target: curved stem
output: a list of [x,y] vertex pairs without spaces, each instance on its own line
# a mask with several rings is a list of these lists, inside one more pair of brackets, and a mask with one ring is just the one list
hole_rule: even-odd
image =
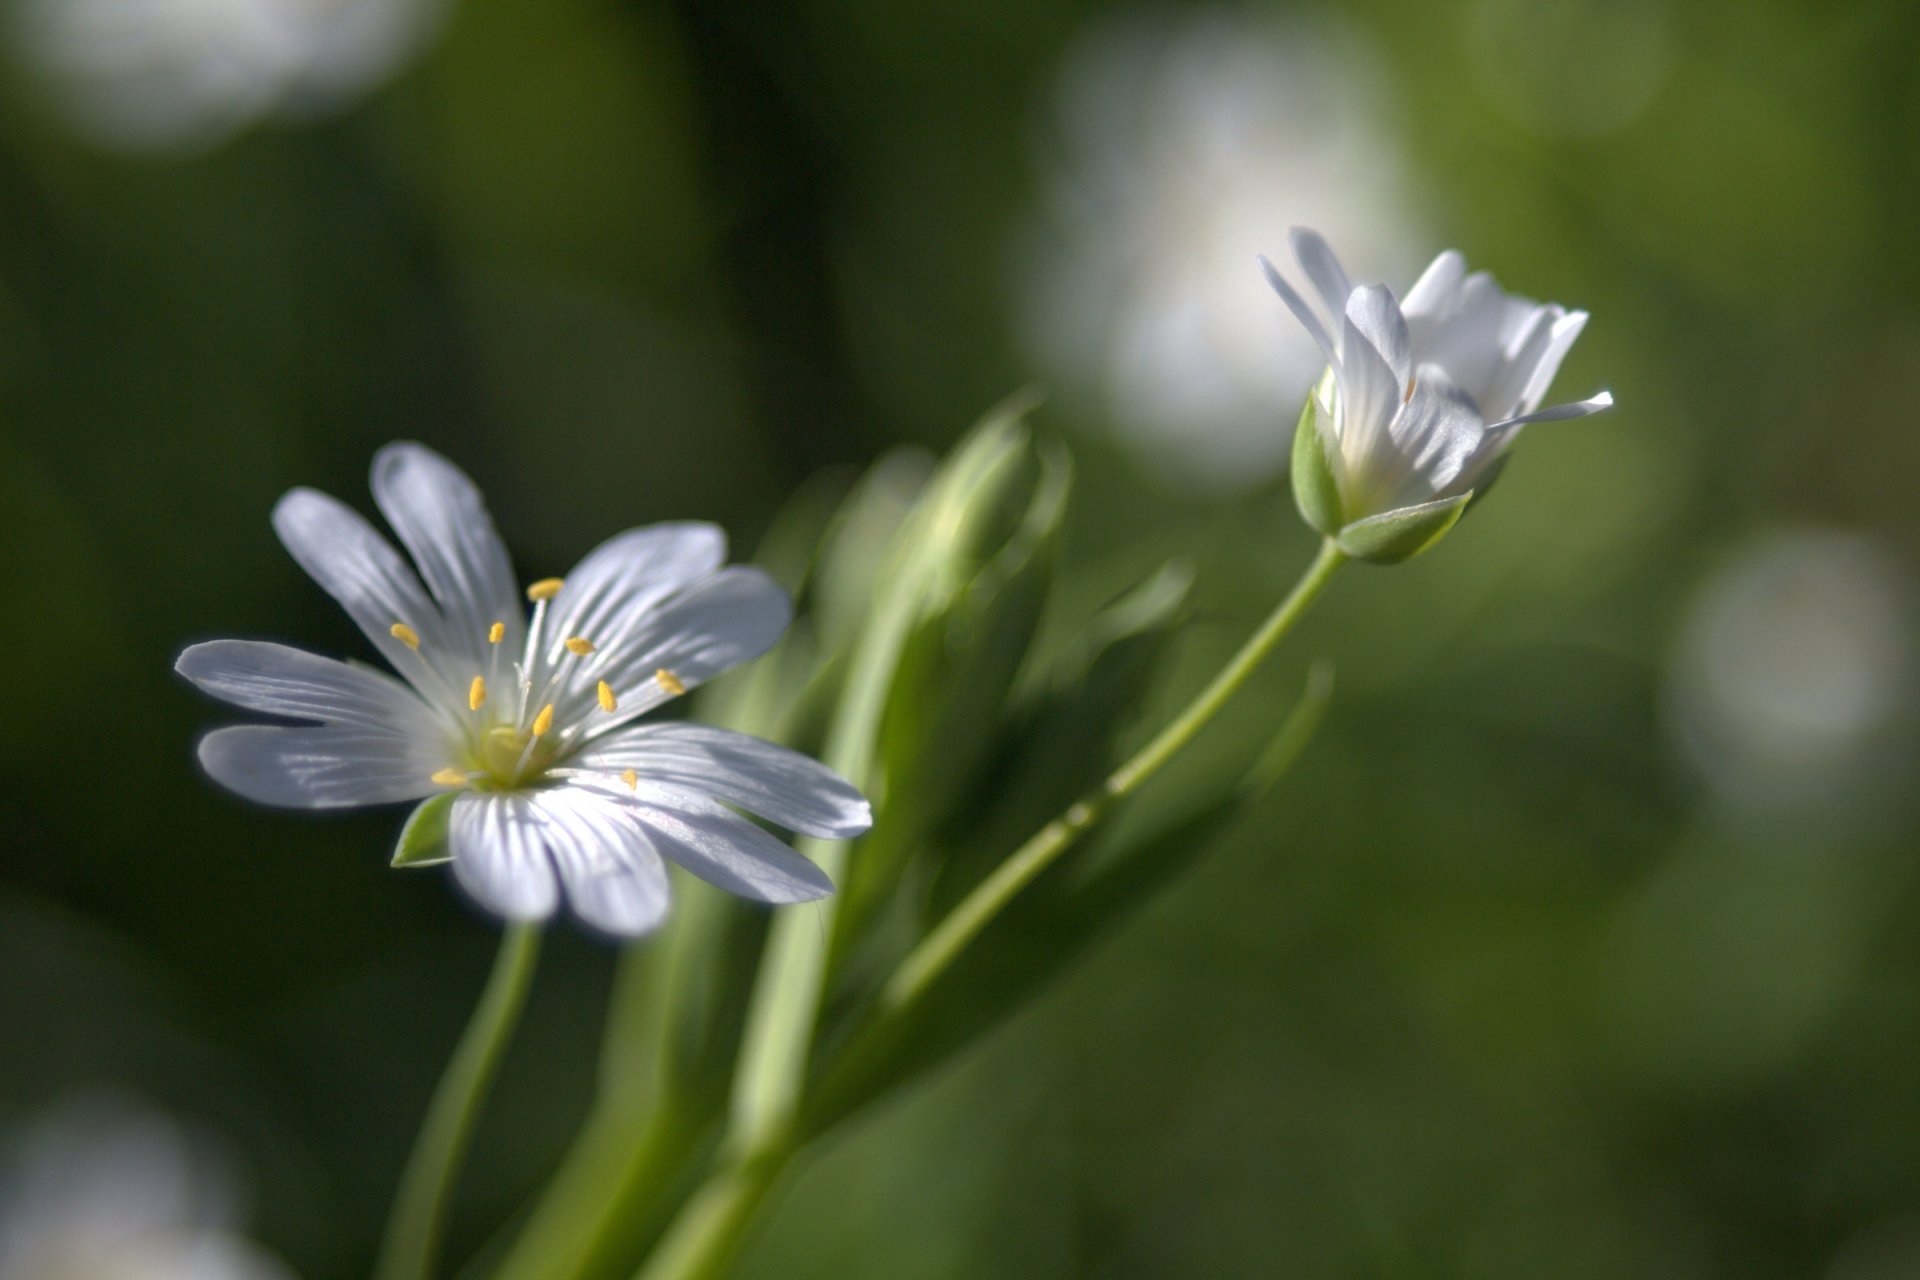
[[519,1016],[538,960],[540,933],[536,924],[517,923],[507,926],[487,984],[430,1103],[395,1199],[376,1274],[379,1280],[429,1280],[434,1272],[451,1195],[477,1118]]
[[892,1013],[916,1000],[1011,900],[1108,813],[1112,806],[1134,792],[1175,756],[1214,718],[1297,622],[1348,557],[1328,538],[1309,568],[1263,624],[1191,703],[1143,748],[1117,768],[1095,791],[1075,804],[1025,842],[944,917],[899,965],[881,994],[881,1013]]
[[754,1219],[791,1156],[793,1148],[783,1143],[765,1148],[749,1158],[729,1166],[704,1183],[676,1217],[671,1228],[639,1273],[635,1280],[718,1280],[728,1269]]

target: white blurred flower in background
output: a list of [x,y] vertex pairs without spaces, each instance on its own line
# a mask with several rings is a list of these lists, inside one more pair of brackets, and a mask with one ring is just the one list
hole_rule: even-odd
[[339,106],[396,70],[437,27],[443,0],[13,0],[18,50],[78,130],[106,145],[137,150],[208,145],[264,118],[310,116]]
[[1669,675],[1668,716],[1680,745],[1727,805],[1760,814],[1822,805],[1851,795],[1856,784],[1886,770],[1910,723],[1916,676],[1912,582],[1901,564],[1877,542],[1854,532],[1804,529],[1771,533],[1735,555],[1701,586],[1685,618]]
[[1430,239],[1406,212],[1400,159],[1368,55],[1352,36],[1301,23],[1273,25],[1221,12],[1193,18],[1131,17],[1096,26],[1070,55],[1062,72],[1052,159],[1044,183],[1047,208],[1023,282],[1024,328],[1047,381],[1107,419],[1161,472],[1178,483],[1220,489],[1254,486],[1282,470],[1301,402],[1324,362],[1313,344],[1283,322],[1252,265],[1255,255],[1301,222],[1328,230],[1363,279],[1401,278],[1421,265],[1410,254]]
[[0,1280],[292,1280],[292,1273],[281,1263],[236,1234],[233,1186],[220,1163],[165,1116],[122,1102],[95,1098],[59,1109],[28,1130],[13,1147],[0,1184]]

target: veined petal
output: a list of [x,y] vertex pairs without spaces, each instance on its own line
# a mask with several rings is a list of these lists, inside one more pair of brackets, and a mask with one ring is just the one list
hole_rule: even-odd
[[1331,335],[1337,332],[1353,289],[1351,281],[1330,245],[1323,237],[1309,228],[1295,227],[1289,231],[1289,240],[1296,259],[1318,297],[1317,315],[1326,331]]
[[353,727],[243,725],[214,730],[199,745],[200,763],[214,781],[247,799],[272,806],[309,809],[341,808],[418,800],[439,790],[430,775],[443,765],[418,740],[392,731]]
[[1456,492],[1478,486],[1488,467],[1511,446],[1523,426],[1532,423],[1580,418],[1612,407],[1613,398],[1610,392],[1603,391],[1587,400],[1565,404],[1496,423],[1488,427],[1480,444],[1466,461],[1452,483],[1452,490]]
[[632,727],[596,740],[573,761],[578,767],[616,774],[631,768],[642,778],[685,786],[711,795],[793,831],[814,836],[845,839],[863,834],[872,824],[871,806],[856,788],[830,768],[802,754],[744,734],[688,722],[661,722]]
[[1563,404],[1505,420],[1492,425],[1489,430],[1504,430],[1530,423],[1573,419],[1590,415],[1612,407],[1614,402],[1610,391],[1603,390],[1589,399]]
[[532,797],[525,794],[468,792],[456,797],[449,820],[448,837],[456,878],[472,897],[490,911],[511,921],[543,920],[552,914],[559,900],[556,873],[546,846],[550,820],[536,808]]
[[448,633],[443,639],[455,652],[485,661],[491,624],[504,622],[507,653],[518,650],[523,632],[523,611],[508,555],[476,486],[464,473],[440,455],[417,443],[401,442],[381,448],[373,462],[371,484],[376,503],[412,557],[446,620]]
[[1448,249],[1436,256],[1408,292],[1402,303],[1403,314],[1417,334],[1423,321],[1444,314],[1452,305],[1454,296],[1466,274],[1465,258],[1456,250]]
[[[565,719],[587,714],[598,696],[598,684],[605,681],[618,703],[613,713],[594,713],[590,735],[595,737],[737,665],[760,655],[778,640],[791,619],[791,604],[784,590],[760,569],[736,565],[712,574],[674,596],[649,613],[628,623],[633,629],[595,638],[601,649],[570,676]],[[669,673],[671,684],[659,678],[662,671]]]
[[580,635],[602,644],[635,624],[635,620],[673,594],[716,571],[725,561],[727,547],[724,532],[710,523],[662,523],[626,531],[594,548],[568,575],[552,606],[555,643]]
[[1400,307],[1391,290],[1381,284],[1356,288],[1347,301],[1345,315],[1347,323],[1361,334],[1378,354],[1392,373],[1398,391],[1403,395],[1413,370],[1413,352],[1409,329]]
[[395,669],[415,679],[421,666],[408,647],[390,633],[395,622],[407,625],[424,639],[437,644],[443,640],[441,614],[402,557],[366,519],[332,497],[311,489],[295,488],[276,503],[271,524],[294,559],[348,613]]
[[772,904],[815,900],[833,892],[832,882],[818,866],[757,826],[708,797],[683,787],[640,781],[629,803],[631,810],[646,827],[657,851],[705,881],[743,897]]
[[[1342,346],[1342,359],[1337,371],[1339,395],[1339,440],[1337,473],[1341,479],[1344,496],[1351,500],[1360,495],[1348,491],[1349,483],[1365,490],[1373,487],[1367,476],[1383,462],[1382,454],[1389,449],[1388,428],[1404,401],[1405,379],[1398,375],[1349,314]],[[1356,290],[1355,301],[1359,299],[1364,290]]]
[[1334,334],[1312,305],[1294,289],[1268,258],[1263,255],[1257,259],[1267,280],[1313,339],[1330,365],[1337,365],[1339,359]]
[[532,799],[542,818],[544,837],[574,912],[589,925],[619,937],[636,937],[652,931],[665,919],[672,897],[665,865],[638,820],[614,800],[577,787],[563,787],[536,793]]
[[1447,310],[1424,320],[1412,330],[1420,362],[1440,365],[1479,403],[1485,400],[1504,361],[1503,339],[1509,326],[1508,298],[1489,274],[1476,271],[1463,280]]
[[1428,501],[1445,491],[1480,445],[1485,432],[1482,418],[1471,397],[1437,366],[1422,365],[1411,396],[1391,426],[1395,452],[1408,468],[1390,503],[1394,507]]
[[1589,317],[1585,311],[1575,311],[1557,315],[1551,325],[1549,341],[1523,382],[1510,412],[1522,415],[1532,412],[1544,398],[1562,362],[1584,329]]
[[266,714],[367,729],[386,730],[404,736],[426,738],[437,730],[433,713],[411,688],[387,674],[274,643],[239,640],[220,640],[190,646],[177,659],[175,669],[203,691],[235,705]]

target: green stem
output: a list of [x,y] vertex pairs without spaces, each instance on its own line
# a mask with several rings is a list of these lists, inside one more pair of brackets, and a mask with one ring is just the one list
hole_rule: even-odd
[[522,1008],[538,958],[540,937],[538,925],[517,922],[507,927],[485,988],[433,1097],[397,1193],[376,1273],[378,1280],[429,1280],[434,1272],[451,1195],[474,1125]]
[[903,959],[881,994],[881,1013],[890,1015],[917,999],[1011,900],[1108,813],[1111,807],[1134,792],[1180,752],[1220,711],[1287,634],[1348,558],[1331,539],[1326,539],[1310,567],[1264,623],[1191,703],[1141,750],[1118,767],[1098,788],[1038,831],[1002,863],[958,905]]
[[635,1280],[717,1280],[724,1275],[749,1227],[793,1152],[785,1143],[766,1147],[748,1158],[728,1166],[705,1183],[675,1219],[670,1229]]

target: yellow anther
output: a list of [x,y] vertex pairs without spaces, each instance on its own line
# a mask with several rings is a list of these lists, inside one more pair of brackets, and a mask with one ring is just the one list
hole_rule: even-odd
[[554,709],[553,704],[549,703],[542,708],[535,718],[531,727],[533,737],[543,736],[551,729],[554,717]]
[[618,702],[614,692],[608,683],[603,680],[598,683],[597,694],[599,704],[603,711],[611,713],[617,709]]
[[488,643],[497,645],[502,642],[505,634],[504,622],[496,621],[491,626],[488,633]]
[[561,578],[547,578],[532,583],[526,590],[528,600],[538,602],[551,600],[558,594],[564,584]]
[[574,636],[565,640],[565,647],[576,656],[586,656],[596,651],[596,646],[584,637]]
[[622,780],[629,787],[630,791],[637,791],[638,776],[635,770],[630,768],[621,773]]
[[418,650],[421,642],[418,633],[405,623],[397,622],[390,627],[390,634],[411,650]]
[[461,786],[467,782],[467,777],[464,773],[449,767],[440,770],[431,775],[430,781],[443,786]]
[[654,680],[662,690],[671,696],[680,696],[686,692],[686,686],[676,674],[667,668],[661,667],[654,674]]
[[483,705],[486,699],[486,684],[483,677],[475,676],[470,684],[469,697],[469,705],[471,710],[478,711]]

